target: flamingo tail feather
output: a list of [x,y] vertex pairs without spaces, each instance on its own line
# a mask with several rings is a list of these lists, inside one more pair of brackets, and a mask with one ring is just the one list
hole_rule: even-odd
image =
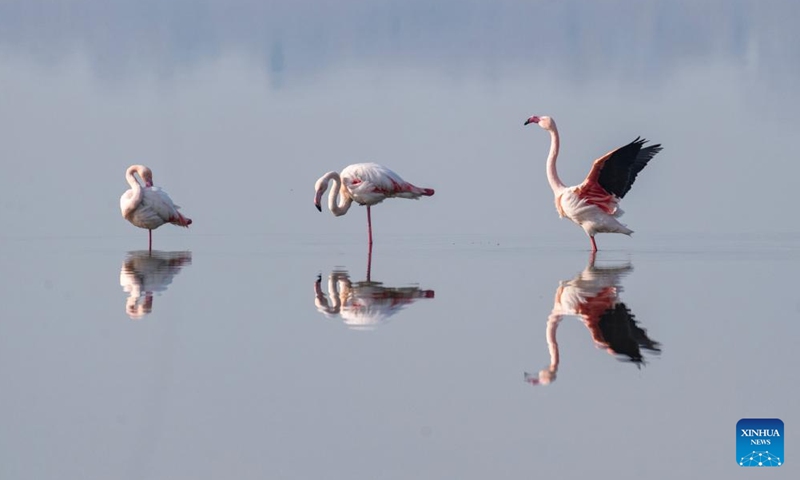
[[178,211],[177,216],[170,219],[170,223],[179,226],[187,228],[192,224],[192,219],[184,216]]

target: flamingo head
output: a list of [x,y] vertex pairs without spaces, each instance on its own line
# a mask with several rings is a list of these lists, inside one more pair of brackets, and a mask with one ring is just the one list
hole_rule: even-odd
[[321,178],[316,182],[315,186],[315,190],[314,205],[318,211],[322,212],[321,204],[321,200],[323,195],[328,188],[329,183],[328,183],[327,175]]
[[145,183],[145,187],[153,187],[153,176],[152,172],[150,168],[145,166],[142,166],[138,173],[142,179]]
[[555,123],[549,116],[531,116],[525,121],[524,125],[527,125],[531,123],[536,123],[542,128],[546,130],[551,130]]

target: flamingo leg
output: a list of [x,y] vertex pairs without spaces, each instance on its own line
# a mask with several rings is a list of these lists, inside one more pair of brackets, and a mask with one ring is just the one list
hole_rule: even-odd
[[373,243],[372,231],[371,222],[371,208],[368,204],[367,209],[368,230],[369,245],[371,247]]
[[152,251],[152,230],[148,230],[149,236],[149,248],[148,246],[149,251]]
[[590,236],[591,243],[592,249],[592,253],[598,252],[597,251],[597,247],[594,236]]

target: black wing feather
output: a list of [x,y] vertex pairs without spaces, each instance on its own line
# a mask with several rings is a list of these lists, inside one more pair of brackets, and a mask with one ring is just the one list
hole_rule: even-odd
[[605,161],[598,177],[598,182],[603,189],[621,199],[625,196],[632,186],[638,174],[662,148],[660,144],[650,146],[642,148],[646,140],[639,137],[634,141],[614,151],[609,158]]

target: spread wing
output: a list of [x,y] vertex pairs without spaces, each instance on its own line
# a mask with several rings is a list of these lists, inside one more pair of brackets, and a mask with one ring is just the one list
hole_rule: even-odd
[[595,161],[589,174],[579,188],[584,189],[591,189],[595,183],[608,193],[622,199],[631,188],[638,174],[662,148],[660,144],[642,148],[646,140],[638,137],[634,141],[599,158]]

